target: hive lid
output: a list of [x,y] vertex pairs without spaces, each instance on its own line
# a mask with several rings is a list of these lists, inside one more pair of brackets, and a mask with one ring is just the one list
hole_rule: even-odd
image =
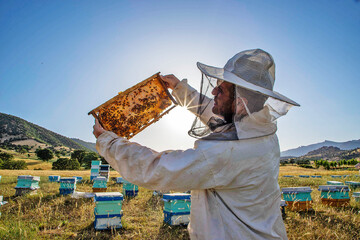
[[60,182],[65,182],[74,183],[78,180],[74,177],[62,177],[60,180]]
[[168,200],[184,200],[189,199],[191,198],[191,194],[183,193],[172,193],[170,194],[163,194],[163,199]]
[[286,188],[282,188],[282,193],[295,193],[308,192],[312,192],[311,188],[309,187],[290,187]]
[[343,185],[343,183],[338,181],[327,181],[327,184],[334,184]]
[[107,181],[107,178],[103,176],[97,176],[97,177],[92,180],[94,181]]
[[151,124],[159,120],[163,115],[167,113],[177,105],[177,103],[168,91],[166,86],[160,77],[160,73],[157,73],[152,76],[119,94],[91,111],[88,113],[94,116],[99,122],[105,130],[111,131],[120,136],[129,139],[131,138]]
[[360,182],[350,181],[345,181],[345,184],[351,184],[356,185],[360,185]]
[[96,193],[95,196],[94,200],[97,201],[116,201],[123,200],[123,195],[119,192],[103,192],[101,193]]
[[329,192],[334,191],[334,192],[341,191],[347,191],[345,192],[349,191],[349,187],[346,185],[320,185],[318,190],[321,191],[331,191]]

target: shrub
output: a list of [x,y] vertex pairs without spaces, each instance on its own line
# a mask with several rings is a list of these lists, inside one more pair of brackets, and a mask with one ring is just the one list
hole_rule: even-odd
[[54,157],[54,156],[53,152],[49,149],[37,149],[36,152],[37,157],[42,160],[44,161],[48,161]]
[[8,153],[2,152],[0,152],[0,159],[4,161],[9,161],[14,159],[14,156]]
[[64,158],[60,158],[52,164],[52,169],[55,170],[78,170],[80,169],[80,165],[78,161],[75,159]]
[[1,169],[19,170],[23,169],[27,169],[27,165],[25,161],[23,160],[13,161],[15,160],[12,160],[8,161],[4,161],[1,166]]

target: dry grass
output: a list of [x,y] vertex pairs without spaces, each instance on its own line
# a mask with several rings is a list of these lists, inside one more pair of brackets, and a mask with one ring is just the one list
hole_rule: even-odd
[[[123,204],[124,215],[122,220],[123,228],[119,230],[109,231],[95,231],[93,226],[94,216],[94,203],[92,199],[73,199],[69,196],[59,196],[59,183],[50,183],[47,179],[47,175],[74,176],[82,176],[86,181],[77,185],[77,191],[90,192],[92,187],[88,179],[91,171],[42,171],[24,170],[20,171],[0,170],[2,177],[0,185],[0,195],[4,195],[5,200],[10,202],[0,208],[2,214],[0,220],[0,239],[165,239],[189,239],[186,227],[173,227],[163,224],[163,203],[160,197],[152,197],[152,191],[140,187],[138,197],[125,200]],[[308,175],[318,174],[324,177],[320,179],[306,178],[289,178],[279,177],[279,183],[281,187],[298,186],[307,186],[312,187],[313,211],[305,212],[295,212],[288,210],[284,221],[286,226],[289,239],[360,239],[360,204],[352,199],[349,207],[336,208],[324,206],[320,203],[320,194],[317,189],[319,185],[324,185],[329,180],[333,180],[330,175],[359,174],[353,171],[332,171],[305,169],[294,166],[281,167],[280,176],[287,175]],[[40,188],[37,194],[13,198],[15,193],[16,175],[28,174],[41,176]],[[121,185],[110,182],[108,191],[121,191]],[[350,177],[345,180],[360,181],[360,178]],[[111,176],[120,176],[115,172],[111,172]],[[336,179],[342,181],[346,179]]]

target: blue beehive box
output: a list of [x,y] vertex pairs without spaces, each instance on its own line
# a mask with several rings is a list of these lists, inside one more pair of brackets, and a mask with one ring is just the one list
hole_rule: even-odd
[[292,178],[294,176],[290,175],[285,175],[282,177]]
[[94,226],[96,230],[101,230],[118,228],[122,227],[121,221],[122,213],[121,206],[122,208],[123,195],[118,192],[111,192],[109,193],[96,193],[94,199],[96,205],[94,211],[95,217]]
[[331,175],[332,178],[342,178],[342,176],[340,175]]
[[319,190],[321,193],[321,199],[350,199],[349,194],[349,187],[346,185],[321,185],[320,187],[319,185]]
[[50,182],[59,182],[61,177],[56,175],[50,175],[48,178]]
[[288,188],[282,188],[282,192],[284,200],[288,202],[288,201],[292,202],[297,201],[295,202],[312,201],[311,194],[312,191],[310,187],[290,187]]
[[299,175],[300,178],[309,178],[311,176],[307,175]]
[[93,188],[107,188],[107,179],[105,177],[99,176],[93,179]]
[[163,194],[164,208],[164,222],[170,225],[186,225],[188,224],[190,220],[191,200],[191,196],[190,194],[182,193],[174,193],[170,194]]
[[123,178],[121,177],[117,177],[116,179],[116,183],[122,184],[123,182]]
[[322,176],[318,175],[313,175],[310,177],[315,178],[322,178]]
[[66,195],[71,194],[75,191],[76,187],[76,185],[77,179],[75,177],[64,177],[60,179],[60,186],[59,191],[61,195]]
[[343,183],[338,181],[327,181],[327,185],[343,185]]

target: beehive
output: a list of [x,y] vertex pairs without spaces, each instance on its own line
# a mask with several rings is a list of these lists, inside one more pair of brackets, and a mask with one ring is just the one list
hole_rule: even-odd
[[360,192],[354,192],[352,195],[354,198],[356,202],[360,202]]
[[350,186],[351,190],[352,189],[360,188],[360,182],[350,181],[345,181],[345,184]]
[[59,182],[61,177],[56,175],[50,175],[48,178],[50,182]]
[[91,172],[90,179],[91,181],[98,176],[99,176],[100,172],[100,169],[101,161],[93,160],[91,163]]
[[300,178],[309,178],[311,176],[307,175],[299,175]]
[[19,196],[32,192],[34,192],[41,187],[39,187],[40,177],[36,176],[26,175],[22,175],[17,177],[17,184],[15,187],[16,191],[15,196]]
[[59,189],[60,195],[67,195],[71,194],[75,191],[76,187],[76,185],[77,179],[74,177],[62,177],[60,180],[60,187]]
[[123,182],[123,195],[127,197],[133,197],[137,196],[138,192],[138,186],[124,179]]
[[121,228],[122,226],[121,222],[122,212],[121,208],[122,208],[123,195],[118,192],[112,192],[108,193],[96,193],[94,198],[95,204],[94,214],[95,216],[94,226],[96,230],[103,230],[108,229]]
[[299,211],[306,210],[310,210],[312,205],[312,201],[311,194],[312,191],[310,187],[291,187],[287,188],[282,188],[282,192],[284,200],[286,201],[287,207],[288,208],[292,210]]
[[[7,201],[3,201],[3,196],[0,196],[0,206],[7,204]],[[0,211],[0,215],[1,217],[1,213]]]
[[[123,92],[121,92],[116,96],[88,113],[92,114],[100,123],[105,129],[113,132],[122,137],[129,139],[131,138],[148,126],[160,119],[165,114],[175,107],[176,103],[168,91],[160,77],[159,72]],[[175,105],[171,106],[173,102]]]
[[106,192],[107,190],[107,180],[106,178],[102,176],[99,176],[93,179],[93,192]]
[[280,206],[282,214],[283,220],[286,215],[285,208],[287,206],[286,201],[281,199],[280,204]]
[[310,177],[315,178],[322,178],[322,176],[318,175],[313,175]]
[[105,177],[107,181],[109,181],[110,171],[110,165],[100,165],[99,174],[99,176],[101,176]]
[[292,178],[294,176],[290,175],[285,175],[282,177]]
[[342,176],[340,175],[331,175],[332,178],[342,178]]
[[184,225],[188,224],[190,220],[191,200],[191,196],[190,194],[182,193],[172,193],[170,194],[165,194],[163,195],[164,207],[164,222],[170,225],[177,225],[184,224]]
[[343,185],[343,183],[338,181],[327,181],[327,185]]
[[116,183],[121,184],[123,183],[123,178],[121,177],[116,177]]
[[322,185],[318,187],[321,195],[321,200],[323,204],[338,207],[344,206],[348,205],[350,201],[349,192],[350,190],[348,186],[344,185]]

